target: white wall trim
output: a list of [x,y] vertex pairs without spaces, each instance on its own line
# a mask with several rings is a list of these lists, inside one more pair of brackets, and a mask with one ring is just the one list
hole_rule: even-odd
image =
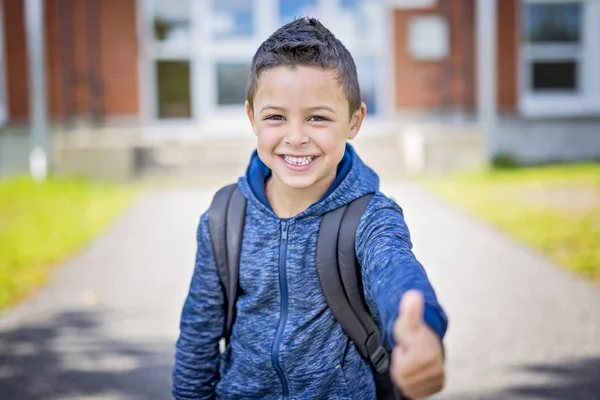
[[593,109],[588,108],[580,96],[564,94],[566,95],[526,95],[521,98],[521,111],[528,117],[538,118],[541,117],[557,117],[582,116],[593,114]]
[[145,123],[151,120],[152,110],[152,103],[151,96],[153,95],[149,67],[147,51],[145,47],[147,42],[147,0],[135,0],[136,14],[136,27],[138,46],[138,85],[139,107],[140,122]]
[[477,88],[476,97],[477,110],[479,122],[485,136],[486,153],[488,160],[495,155],[496,149],[497,97],[497,84],[498,80],[497,67],[497,55],[498,37],[496,28],[497,24],[498,5],[497,0],[477,0],[475,17],[476,47]]
[[396,9],[403,9],[407,10],[414,9],[428,9],[432,8],[436,6],[438,0],[386,0],[386,4]]

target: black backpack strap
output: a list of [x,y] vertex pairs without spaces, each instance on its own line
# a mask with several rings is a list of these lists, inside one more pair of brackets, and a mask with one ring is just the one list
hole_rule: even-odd
[[337,320],[365,359],[369,360],[378,373],[383,373],[389,369],[389,359],[387,351],[379,344],[379,330],[369,311],[364,299],[360,274],[360,270],[355,254],[355,237],[359,222],[373,195],[366,195],[345,206],[332,211],[324,215],[320,227],[317,242],[317,269],[321,285],[328,304]]
[[369,355],[365,345],[368,335],[365,329],[353,310],[349,300],[345,293],[338,267],[338,235],[343,216],[348,206],[343,206],[324,215],[321,222],[318,235],[316,253],[316,265],[321,287],[328,305],[338,322],[342,327],[344,331],[354,343],[363,357],[369,360]]
[[246,199],[235,183],[221,189],[215,194],[209,210],[209,229],[214,256],[220,280],[224,290],[226,302],[226,322],[224,337],[228,339],[235,319],[237,293],[238,289],[239,269],[242,241],[246,211]]
[[380,334],[378,327],[371,315],[365,301],[360,268],[355,252],[355,242],[356,234],[360,220],[373,195],[366,195],[349,204],[340,225],[337,248],[338,254],[338,267],[345,293],[354,312],[364,328],[367,335],[364,343],[368,358],[378,373],[382,373],[389,369],[389,358],[386,350],[379,344]]
[[324,215],[320,227],[317,242],[317,269],[322,289],[329,307],[344,331],[354,344],[364,359],[370,361],[374,374],[378,399],[400,399],[404,398],[394,388],[389,375],[389,353],[380,343],[380,333],[377,325],[370,313],[364,298],[360,266],[356,258],[355,249],[356,234],[360,220],[373,196],[369,194],[355,200],[348,205],[332,211]]

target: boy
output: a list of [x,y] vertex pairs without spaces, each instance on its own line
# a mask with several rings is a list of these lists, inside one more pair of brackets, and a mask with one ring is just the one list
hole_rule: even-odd
[[288,399],[374,399],[376,395],[372,370],[337,322],[327,304],[315,269],[315,251],[319,225],[323,215],[369,193],[374,193],[360,221],[356,235],[356,257],[360,265],[364,296],[373,317],[378,323],[385,346],[392,350],[389,373],[392,381],[406,397],[421,398],[440,391],[444,382],[442,339],[447,327],[447,319],[422,267],[412,254],[409,235],[400,207],[378,191],[378,176],[362,162],[347,141],[355,137],[367,112],[361,100],[355,64],[349,52],[319,21],[304,17],[283,26],[261,45],[253,58],[247,93],[246,111],[257,139],[257,150],[252,157],[245,176],[238,181],[238,188],[248,200],[240,261],[236,319],[225,352],[220,356],[218,343],[223,335],[225,323],[225,300],[215,261],[208,223],[208,212],[201,217],[197,234],[198,248],[190,290],[183,309],[173,372],[173,394],[176,399]]

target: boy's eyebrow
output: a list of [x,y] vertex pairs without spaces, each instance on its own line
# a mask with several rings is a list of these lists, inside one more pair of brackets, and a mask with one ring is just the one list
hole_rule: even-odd
[[262,112],[266,110],[270,110],[281,111],[285,111],[285,108],[272,105],[267,104],[259,111]]
[[[335,114],[335,112],[333,108],[324,105],[321,105],[312,107],[306,109],[306,111],[312,112],[317,111],[328,111],[334,114]],[[267,104],[260,111],[260,112],[264,112],[266,110],[284,111],[287,110],[283,107],[276,106]]]
[[320,105],[320,106],[311,107],[306,110],[311,112],[318,111],[328,111],[334,114],[336,114],[334,109],[333,109],[330,107],[324,105]]

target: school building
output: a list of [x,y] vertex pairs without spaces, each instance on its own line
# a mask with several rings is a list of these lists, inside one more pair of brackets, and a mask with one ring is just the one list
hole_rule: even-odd
[[[443,135],[445,125],[475,127],[483,109],[493,123],[493,153],[507,153],[527,163],[600,158],[600,1],[592,0],[44,0],[43,28],[47,110],[50,123],[61,128],[88,122],[92,126],[131,127],[169,139],[169,135],[190,138],[247,135],[248,127],[243,115],[244,92],[251,58],[258,45],[280,25],[298,16],[310,15],[320,18],[346,45],[356,60],[364,100],[368,106],[371,121],[387,121],[398,133],[407,127],[428,127]],[[0,20],[0,124],[8,127],[28,123],[31,89],[28,78],[26,0],[2,0]],[[491,35],[481,36],[491,16],[495,28]]]

